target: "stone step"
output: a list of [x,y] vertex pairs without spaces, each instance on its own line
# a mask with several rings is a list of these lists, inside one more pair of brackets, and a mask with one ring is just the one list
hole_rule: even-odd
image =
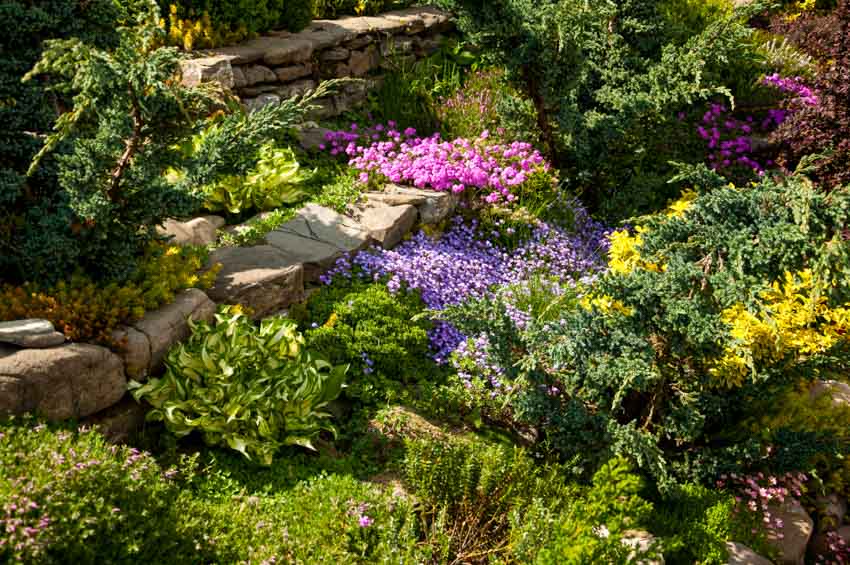
[[373,241],[369,230],[352,218],[340,214],[331,209],[315,204],[308,204],[299,211],[294,218],[266,235],[266,240],[270,246],[278,250],[292,264],[303,264],[304,278],[308,283],[314,281],[340,257],[366,248]]
[[434,224],[439,223],[448,218],[455,210],[460,201],[459,196],[450,192],[443,192],[416,188],[389,183],[383,186],[383,190],[364,193],[365,204],[367,208],[372,207],[409,205],[416,206],[420,221],[424,224]]

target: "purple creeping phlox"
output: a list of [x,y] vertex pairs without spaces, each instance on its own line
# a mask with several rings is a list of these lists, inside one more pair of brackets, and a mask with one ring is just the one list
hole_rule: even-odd
[[418,137],[412,127],[399,132],[392,121],[386,125],[378,124],[364,130],[352,123],[350,131],[327,132],[326,138],[330,145],[325,147],[332,155],[347,154],[350,165],[361,172],[360,180],[365,183],[375,177],[398,183],[409,183],[416,187],[458,193],[473,190],[485,193],[484,200],[490,204],[515,202],[516,197],[512,190],[524,183],[532,173],[550,170],[550,166],[538,151],[526,142],[496,143],[489,139],[489,131],[485,131],[476,139],[458,138],[450,141],[442,140],[438,132],[428,137]]
[[[604,268],[607,248],[607,230],[600,224],[592,220],[583,209],[576,207],[576,232],[571,232],[540,222],[534,227],[530,238],[513,250],[503,248],[489,240],[475,221],[466,223],[459,217],[454,219],[449,229],[440,238],[433,238],[420,231],[391,251],[373,247],[350,258],[342,258],[321,280],[329,285],[336,276],[350,277],[357,276],[376,281],[386,280],[389,291],[396,292],[403,287],[420,291],[423,301],[428,308],[436,310],[470,299],[492,296],[496,288],[514,284],[540,274],[568,282]],[[450,355],[466,337],[448,323],[438,321],[431,331],[430,342],[437,363],[446,363]],[[515,321],[520,327],[525,321],[522,312],[514,312]]]

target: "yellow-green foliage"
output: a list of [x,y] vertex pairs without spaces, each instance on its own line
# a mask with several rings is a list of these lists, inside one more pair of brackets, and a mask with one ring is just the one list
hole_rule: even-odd
[[796,273],[786,273],[784,282],[775,281],[769,290],[760,293],[759,311],[753,312],[740,302],[722,312],[722,319],[730,328],[732,343],[726,346],[724,353],[711,369],[712,377],[720,383],[729,386],[739,386],[756,367],[772,366],[782,362],[786,366],[797,364],[811,357],[828,352],[838,344],[850,341],[850,304],[831,308],[825,297],[816,292],[813,274],[809,269]]
[[168,44],[180,47],[187,51],[195,49],[211,48],[223,45],[235,43],[251,37],[252,35],[244,25],[240,26],[235,30],[231,30],[229,26],[220,24],[214,25],[209,14],[206,10],[198,19],[180,18],[177,13],[177,7],[172,3],[167,20],[163,17],[160,21],[160,26],[167,31]]
[[111,333],[117,326],[140,319],[144,313],[174,300],[176,292],[188,288],[207,288],[212,285],[221,265],[202,270],[208,255],[203,248],[169,246],[155,243],[149,249],[133,277],[123,284],[113,283],[102,286],[80,272],[50,287],[44,287],[32,282],[17,286],[7,284],[0,287],[0,320],[31,318],[47,319],[70,340],[91,342],[113,345]]

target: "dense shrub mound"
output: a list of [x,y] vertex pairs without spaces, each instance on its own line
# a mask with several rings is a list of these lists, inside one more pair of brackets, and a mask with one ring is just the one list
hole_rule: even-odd
[[[757,185],[738,188],[723,184],[719,177],[701,184],[702,195],[688,194],[665,214],[649,217],[632,232],[625,230],[611,234],[610,271],[587,290],[578,307],[564,311],[556,322],[543,322],[520,332],[512,323],[506,306],[476,303],[459,306],[464,315],[448,317],[469,335],[489,333],[489,351],[510,376],[530,381],[514,402],[518,416],[538,426],[563,455],[608,458],[598,447],[633,458],[658,481],[659,489],[669,487],[672,476],[706,479],[719,473],[768,463],[771,456],[805,446],[800,437],[778,428],[760,439],[736,430],[736,425],[775,401],[782,392],[827,372],[841,375],[850,365],[850,303],[846,283],[850,262],[844,233],[850,200],[845,189],[828,195],[816,192],[810,182],[799,176],[783,180],[766,179]],[[525,359],[518,364],[517,351],[525,351]]]

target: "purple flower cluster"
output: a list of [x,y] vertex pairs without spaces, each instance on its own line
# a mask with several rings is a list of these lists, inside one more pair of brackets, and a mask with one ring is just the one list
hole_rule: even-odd
[[353,500],[348,500],[349,509],[347,515],[357,518],[358,526],[361,528],[366,528],[370,526],[374,523],[374,519],[366,515],[369,505],[370,504],[364,502],[358,503]]
[[815,106],[819,104],[819,98],[812,88],[806,85],[803,81],[802,77],[782,77],[777,73],[765,77],[762,82],[767,85],[772,86],[787,94],[793,95],[792,102],[806,105]]
[[[38,504],[26,494],[13,492],[0,508],[0,555],[8,551],[14,556],[21,557],[25,555],[31,558],[41,557],[46,549],[48,528],[52,519],[46,514],[42,513]],[[14,482],[13,486],[19,486],[23,492],[32,491],[33,487],[32,482],[21,478]]]
[[781,109],[771,109],[763,120],[757,122],[753,116],[747,116],[745,120],[739,120],[733,117],[725,105],[715,103],[710,106],[703,116],[701,125],[696,128],[701,138],[706,141],[707,155],[711,168],[718,171],[727,170],[736,165],[742,166],[763,175],[766,168],[775,164],[769,159],[765,164],[759,163],[754,156],[753,135],[758,132],[767,133],[783,122],[786,116],[786,111]]
[[[504,383],[504,369],[497,364],[490,361],[489,348],[489,338],[485,333],[476,337],[461,341],[455,349],[451,359],[452,365],[457,371],[457,375],[466,388],[472,388],[474,383],[477,378],[483,379],[490,390],[491,397],[496,397],[502,389],[509,389],[512,385]],[[474,370],[470,371],[471,366]]]
[[790,100],[781,108],[770,108],[763,119],[757,120],[751,115],[742,120],[735,118],[725,105],[713,103],[703,116],[702,122],[697,128],[697,132],[706,143],[708,153],[707,157],[711,168],[720,171],[727,171],[735,166],[741,166],[762,176],[766,169],[775,166],[774,160],[768,159],[763,163],[756,159],[755,135],[760,134],[765,136],[774,130],[802,105],[817,105],[819,101],[818,97],[812,89],[804,84],[801,77],[782,77],[777,73],[765,77],[762,82],[766,85],[771,86],[790,96]]
[[[540,222],[535,226],[529,239],[513,250],[508,250],[492,242],[480,231],[476,222],[465,223],[461,218],[455,218],[450,229],[440,238],[432,238],[421,231],[391,251],[375,248],[357,254],[353,259],[343,258],[321,280],[328,285],[335,276],[351,277],[354,272],[376,281],[385,280],[390,291],[395,292],[403,287],[419,290],[426,306],[437,311],[469,299],[492,296],[495,287],[503,287],[542,274],[566,281],[603,268],[605,264],[604,254],[607,248],[606,229],[588,217],[584,211],[578,210],[576,214],[578,230],[573,233]],[[444,322],[437,322],[429,337],[438,363],[445,363],[450,353],[466,338],[455,328]]]
[[360,180],[365,183],[375,176],[397,183],[410,183],[417,187],[459,193],[469,190],[479,190],[487,192],[485,199],[488,203],[511,202],[517,199],[512,190],[521,185],[534,173],[550,171],[550,166],[539,152],[528,143],[516,141],[508,144],[488,142],[489,132],[485,130],[477,139],[458,138],[451,141],[443,141],[438,132],[429,137],[417,137],[415,129],[409,128],[400,133],[391,121],[388,125],[378,124],[360,134],[358,124],[352,124],[351,131],[328,132],[325,137],[330,143],[330,151],[333,155],[344,153],[349,156],[349,165],[361,171]]

